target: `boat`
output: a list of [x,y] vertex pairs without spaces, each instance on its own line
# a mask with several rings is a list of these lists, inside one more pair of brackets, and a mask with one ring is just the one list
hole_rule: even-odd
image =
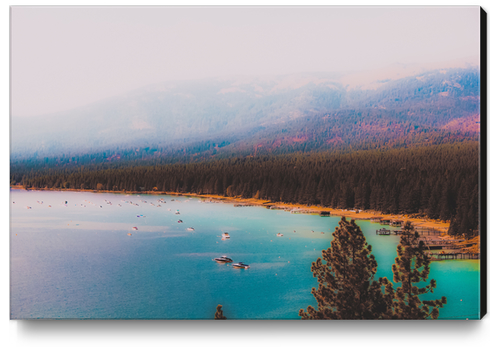
[[178,210],[174,213],[177,215],[181,214],[180,213]]
[[226,232],[225,231],[222,235],[222,238],[225,239],[229,239],[230,237],[230,235]]
[[185,230],[192,231],[196,230],[192,227],[189,227]]
[[132,236],[132,234],[130,233],[127,234],[128,236]]
[[132,231],[133,230],[135,231],[139,229],[136,227],[132,227]]
[[178,220],[178,223],[183,223],[183,221],[182,220]]
[[244,269],[249,269],[250,266],[246,264],[242,263],[244,262],[241,262],[233,264],[234,269],[235,268]]
[[277,233],[276,236],[278,237],[280,237],[285,236],[281,233]]
[[234,261],[230,258],[224,255],[218,258],[214,258],[213,260],[219,263],[230,263]]

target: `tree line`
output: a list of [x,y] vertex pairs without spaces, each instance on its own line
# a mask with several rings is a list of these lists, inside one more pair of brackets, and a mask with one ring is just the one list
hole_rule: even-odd
[[184,193],[215,194],[231,197],[254,198],[287,203],[298,203],[344,209],[374,210],[395,214],[401,213],[421,217],[451,221],[450,233],[471,235],[479,231],[479,143],[475,141],[435,146],[379,151],[359,151],[348,153],[319,153],[233,158],[192,163],[99,169],[71,168],[51,169],[43,171],[11,171],[11,184],[19,183],[32,188],[56,188],[95,189],[114,191],[164,191]]

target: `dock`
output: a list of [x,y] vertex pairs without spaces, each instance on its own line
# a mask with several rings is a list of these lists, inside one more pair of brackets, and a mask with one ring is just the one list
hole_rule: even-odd
[[391,233],[392,231],[388,229],[384,228],[381,229],[377,230],[376,229],[376,234],[379,235],[391,235]]
[[442,252],[438,254],[429,253],[431,257],[434,260],[448,260],[467,259],[480,259],[480,255],[479,253],[459,252],[446,252],[442,253]]
[[426,246],[430,249],[446,249],[463,248],[464,246],[464,241],[462,240],[454,241],[456,240],[442,240],[436,239],[430,240],[426,239],[422,239],[422,240]]
[[420,236],[426,235],[430,236],[431,235],[440,236],[446,233],[444,231],[432,228],[417,228],[416,226],[415,231],[417,231],[418,232]]

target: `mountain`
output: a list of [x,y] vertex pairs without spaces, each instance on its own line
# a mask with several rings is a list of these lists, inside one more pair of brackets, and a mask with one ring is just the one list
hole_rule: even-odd
[[11,159],[94,153],[105,151],[116,153],[135,148],[153,148],[154,155],[170,154],[179,155],[229,153],[252,154],[262,151],[287,151],[325,149],[340,146],[381,146],[390,143],[414,143],[441,138],[456,140],[479,137],[480,97],[480,70],[475,67],[425,71],[408,77],[406,72],[381,80],[370,80],[352,87],[356,74],[309,73],[283,76],[244,77],[161,83],[69,111],[40,117],[12,118]]

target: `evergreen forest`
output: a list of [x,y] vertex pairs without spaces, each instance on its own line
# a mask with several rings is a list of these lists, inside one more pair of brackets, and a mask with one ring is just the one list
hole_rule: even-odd
[[393,149],[344,152],[318,152],[221,159],[196,162],[133,166],[130,162],[114,167],[106,165],[49,167],[41,170],[35,170],[26,166],[15,166],[11,168],[11,185],[20,184],[28,188],[54,188],[141,192],[150,190],[182,193],[215,194],[229,197],[256,198],[274,202],[297,203],[343,209],[373,210],[394,214],[400,213],[420,217],[450,221],[449,233],[468,236],[476,234],[479,228],[479,141],[466,141],[449,144]]

